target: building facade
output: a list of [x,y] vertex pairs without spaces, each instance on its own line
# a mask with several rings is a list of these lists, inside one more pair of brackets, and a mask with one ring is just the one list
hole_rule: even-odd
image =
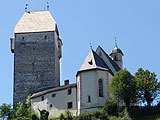
[[42,110],[43,109],[44,109],[50,112],[49,116],[58,116],[62,113],[66,113],[64,112],[68,109],[75,117],[77,114],[77,102],[76,98],[77,90],[77,85],[75,84],[66,84],[66,85],[46,90],[33,94],[31,98],[31,104],[34,111],[39,115],[39,111],[38,109]]
[[[76,83],[74,84],[66,84],[57,88],[50,89],[38,92],[39,93],[34,93],[31,97],[31,101],[32,107],[37,114],[39,114],[38,109],[44,109],[50,112],[50,116],[54,116],[56,117],[68,110],[75,116],[80,115],[78,114],[84,113],[88,111],[92,111],[100,109],[104,106],[105,101],[110,97],[109,88],[110,81],[114,74],[121,69],[118,65],[113,59],[112,61],[112,57],[109,57],[107,53],[99,46],[96,51],[95,53],[95,51],[91,49],[80,69],[77,73],[76,78]],[[55,98],[51,98],[53,94]],[[72,92],[69,92],[71,89],[72,87]],[[48,106],[51,104],[52,108]],[[68,97],[68,91],[70,94]],[[54,94],[58,95],[56,97]]]
[[24,14],[15,27],[14,36],[11,40],[11,50],[14,55],[14,88],[13,103],[15,107],[18,102],[25,102],[26,97],[31,94],[31,104],[34,111],[39,115],[39,110],[45,109],[50,112],[50,116],[58,116],[68,110],[75,116],[88,111],[93,111],[102,108],[105,102],[110,96],[109,90],[109,86],[111,79],[115,73],[123,68],[123,62],[122,58],[123,54],[116,44],[113,50],[111,51],[110,56],[99,46],[96,51],[91,49],[88,55],[84,61],[81,67],[77,72],[76,78],[76,82],[70,85],[68,80],[65,81],[65,85],[60,86],[60,59],[62,56],[62,41],[61,41],[56,23],[49,12],[50,11],[34,11],[32,12],[25,12]]

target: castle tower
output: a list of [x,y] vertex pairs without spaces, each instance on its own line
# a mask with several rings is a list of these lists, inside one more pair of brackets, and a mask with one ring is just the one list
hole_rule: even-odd
[[14,34],[14,38],[11,38],[11,50],[13,54],[14,52],[14,86],[13,105],[16,106],[16,105],[19,101],[24,102],[28,95],[33,93],[40,89],[44,89],[50,87],[55,87],[60,86],[60,62],[59,62],[62,55],[62,51],[61,47],[62,45],[62,41],[60,40],[58,31],[57,26],[55,21],[52,17],[49,11],[34,11],[32,12],[25,12],[24,14],[17,24],[16,23]]
[[[118,48],[117,43],[115,43],[115,46],[111,51],[110,55],[112,59],[115,63],[117,63],[118,66],[122,69],[123,69],[123,65],[122,56],[124,55],[121,50],[121,49]],[[115,39],[115,41],[116,41],[116,40]]]

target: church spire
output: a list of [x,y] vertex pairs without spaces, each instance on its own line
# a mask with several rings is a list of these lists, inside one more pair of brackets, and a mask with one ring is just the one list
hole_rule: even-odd
[[114,60],[121,69],[123,68],[123,64],[122,59],[123,53],[119,47],[118,49],[117,43],[117,39],[115,36],[115,46],[111,51],[110,55],[112,59],[113,60]]

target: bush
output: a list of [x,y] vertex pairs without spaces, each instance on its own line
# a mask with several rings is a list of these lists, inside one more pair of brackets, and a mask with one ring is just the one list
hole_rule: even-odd
[[118,116],[118,110],[117,103],[111,99],[107,100],[103,108],[102,109],[103,113],[105,113],[105,112],[110,116]]
[[91,112],[87,112],[79,115],[79,120],[92,120],[92,116],[93,116]]
[[65,111],[65,116],[66,120],[73,120],[73,118],[72,113],[68,110]]
[[32,120],[39,120],[39,119],[36,115],[32,115]]
[[62,112],[59,117],[60,120],[64,120],[65,118],[64,114]]

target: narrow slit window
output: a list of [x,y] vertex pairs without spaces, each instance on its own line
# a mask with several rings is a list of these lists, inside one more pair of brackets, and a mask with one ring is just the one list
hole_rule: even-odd
[[91,102],[91,96],[89,94],[88,98],[88,102]]
[[71,95],[72,91],[72,89],[70,87],[68,90],[68,95]]
[[114,58],[115,62],[117,60],[117,56],[115,54]]
[[44,96],[42,96],[41,99],[41,101],[44,101]]
[[47,39],[47,35],[45,35],[45,41]]

